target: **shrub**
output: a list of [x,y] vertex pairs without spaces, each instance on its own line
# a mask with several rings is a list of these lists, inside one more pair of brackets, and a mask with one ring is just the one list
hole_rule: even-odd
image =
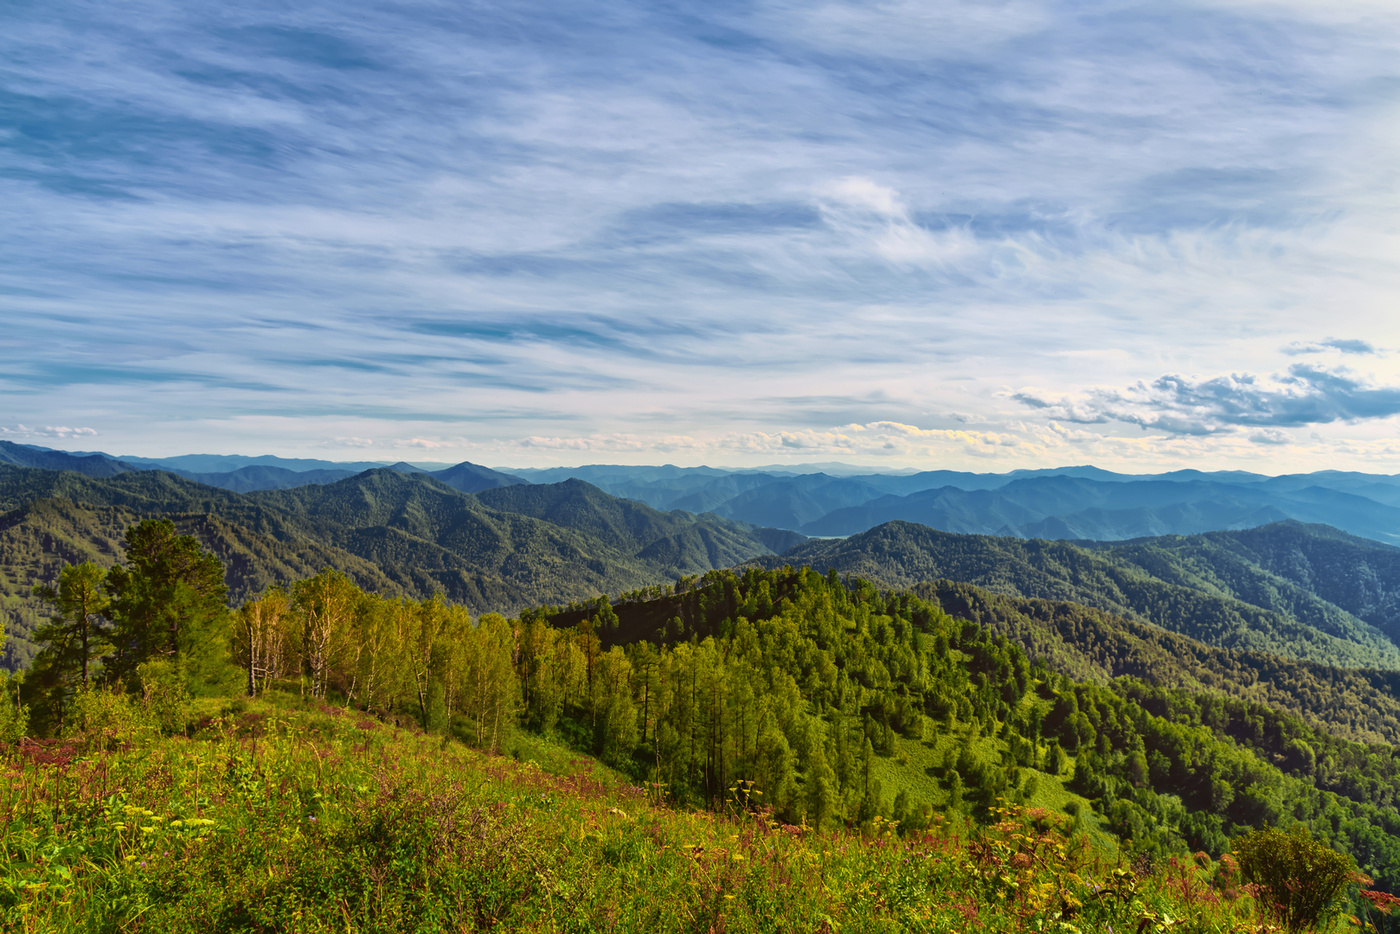
[[131,743],[152,738],[158,731],[158,725],[143,706],[119,689],[113,690],[93,686],[74,695],[65,733],[70,737],[81,739],[91,748],[112,749],[123,743]]
[[0,669],[0,744],[11,744],[19,742],[26,734],[28,727],[28,707],[19,703],[16,689],[9,685],[9,675]]
[[167,660],[151,660],[137,666],[137,676],[142,696],[142,704],[151,721],[164,733],[168,735],[183,731],[188,717],[191,697],[187,685],[185,672],[177,665]]
[[1238,860],[1243,881],[1253,885],[1256,896],[1266,913],[1294,933],[1316,925],[1325,917],[1345,886],[1354,878],[1355,868],[1350,858],[1334,851],[1312,838],[1305,828],[1299,827],[1288,833],[1271,828],[1260,829],[1232,841],[1232,849]]

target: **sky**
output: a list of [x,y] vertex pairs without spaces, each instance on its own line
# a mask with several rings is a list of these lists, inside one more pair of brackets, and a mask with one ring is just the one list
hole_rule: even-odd
[[1280,473],[1324,469],[1400,472],[1400,3],[1384,2],[997,2],[569,2],[85,2],[10,0],[0,19],[0,440],[151,457],[198,452],[530,466],[624,463],[742,466],[836,461],[882,469],[1006,470],[1088,463],[1133,473],[1188,467]]

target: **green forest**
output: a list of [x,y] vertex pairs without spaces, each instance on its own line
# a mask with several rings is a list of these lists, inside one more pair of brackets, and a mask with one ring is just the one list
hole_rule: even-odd
[[75,473],[0,465],[0,618],[8,633],[0,666],[12,671],[29,666],[39,647],[30,636],[48,611],[32,594],[34,585],[53,584],[62,565],[86,562],[112,568],[122,558],[124,529],[147,518],[167,518],[184,534],[193,535],[223,562],[231,599],[238,605],[274,584],[309,577],[328,567],[340,571],[366,591],[424,599],[436,593],[477,613],[514,612],[543,601],[565,601],[656,584],[771,553],[769,544],[786,547],[794,536],[709,516],[659,511],[639,503],[616,498],[578,481],[464,493],[427,476],[375,470],[332,484],[238,494],[154,470],[93,479]]
[[1242,836],[1269,828],[1296,829],[1353,860],[1381,892],[1400,892],[1400,761],[1392,744],[1397,725],[1390,672],[1342,671],[1265,654],[1230,652],[1079,605],[1008,597],[944,581],[905,591],[885,591],[863,579],[790,567],[707,572],[591,600],[474,616],[457,602],[374,594],[340,571],[326,570],[269,587],[229,610],[223,563],[167,518],[128,526],[116,565],[70,564],[35,592],[50,616],[33,634],[41,648],[31,667],[4,691],[0,720],[10,737],[89,735],[129,707],[170,733],[190,729],[188,710],[201,698],[284,696],[364,711],[382,721],[500,755],[551,741],[596,758],[659,802],[712,813],[732,804],[737,793],[780,826],[865,833],[883,826],[912,838],[946,824],[991,827],[1010,806],[1063,815],[1069,829],[1143,867],[1194,854],[1221,859]]
[[1152,538],[1120,543],[1056,541],[948,533],[913,523],[894,521],[842,540],[812,540],[777,557],[758,557],[753,563],[767,567],[797,564],[862,577],[888,589],[907,589],[942,578],[967,583],[1009,596],[1074,602],[1177,632],[1211,645],[1243,652],[1263,652],[1332,666],[1400,670],[1400,649],[1390,636],[1400,631],[1395,613],[1400,585],[1400,549],[1348,535],[1327,527],[1285,521],[1250,530]]

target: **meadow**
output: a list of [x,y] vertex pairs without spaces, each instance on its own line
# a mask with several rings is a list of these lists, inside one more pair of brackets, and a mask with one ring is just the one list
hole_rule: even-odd
[[[27,740],[4,750],[0,773],[0,927],[13,932],[199,931],[308,932],[438,931],[660,932],[1129,931],[1215,934],[1276,931],[1228,854],[1216,862],[1202,855],[1135,865],[1072,830],[1065,815],[1023,806],[1003,806],[988,825],[944,821],[902,838],[880,817],[861,829],[818,830],[776,822],[752,786],[736,783],[722,806],[707,810],[677,809],[665,803],[664,789],[635,784],[600,763],[537,735],[515,734],[509,755],[489,756],[450,739],[397,727],[339,706],[273,691],[258,700],[198,700],[182,732],[164,736],[138,703],[114,697],[62,740]],[[1341,914],[1334,929],[1348,930],[1365,921]]]

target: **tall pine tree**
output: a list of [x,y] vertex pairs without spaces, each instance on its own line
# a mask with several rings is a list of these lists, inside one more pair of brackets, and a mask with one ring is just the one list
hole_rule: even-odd
[[130,675],[140,663],[153,659],[167,659],[185,670],[193,688],[209,687],[218,682],[227,668],[226,626],[228,615],[223,566],[217,557],[204,550],[193,536],[179,534],[170,519],[147,520],[127,529],[125,536],[126,564],[109,570],[105,586],[111,597],[110,615],[113,620],[116,651],[109,667],[118,678]]

